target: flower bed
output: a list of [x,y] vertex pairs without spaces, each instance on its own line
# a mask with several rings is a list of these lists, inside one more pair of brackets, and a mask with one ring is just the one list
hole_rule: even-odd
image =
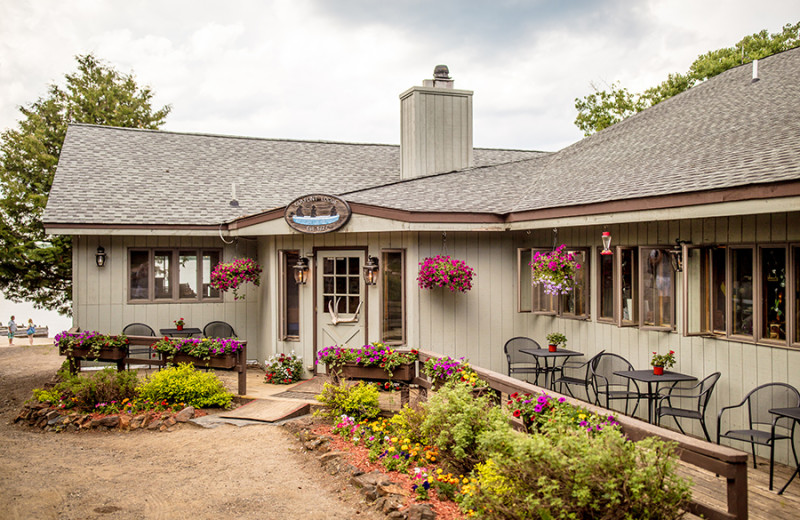
[[59,348],[59,354],[72,358],[96,361],[118,361],[126,357],[128,350],[128,338],[123,335],[105,335],[95,331],[87,331],[75,334],[65,331],[56,335],[53,344]]
[[383,343],[374,342],[357,349],[351,349],[335,345],[324,348],[317,354],[317,362],[326,365],[329,374],[336,374],[340,376],[373,379],[384,379],[404,381],[409,381],[414,378],[413,364],[418,358],[418,351],[413,349],[409,351],[399,351],[386,347]]
[[296,356],[293,351],[291,354],[280,353],[273,356],[266,362],[266,370],[264,382],[268,384],[290,384],[299,380],[302,376],[303,370],[302,358]]
[[153,349],[161,353],[163,358],[170,363],[188,362],[212,368],[231,368],[235,366],[237,353],[244,348],[244,342],[230,338],[171,338],[165,337],[153,344]]

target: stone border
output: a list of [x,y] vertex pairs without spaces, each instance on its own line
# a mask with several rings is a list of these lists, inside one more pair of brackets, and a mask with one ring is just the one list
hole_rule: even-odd
[[312,453],[329,474],[342,477],[362,495],[367,503],[374,509],[386,515],[387,520],[435,520],[436,516],[429,503],[417,503],[405,508],[405,501],[407,494],[400,486],[390,480],[386,474],[380,471],[365,473],[345,460],[346,452],[332,451],[330,446],[331,436],[313,434],[313,429],[316,424],[314,418],[305,417],[286,422],[282,426],[298,439],[305,450]]
[[136,430],[165,431],[172,432],[177,425],[187,422],[195,416],[195,409],[190,406],[185,408],[178,412],[147,412],[135,415],[122,414],[116,415],[109,415],[98,418],[93,418],[89,415],[56,409],[42,403],[27,403],[13,422],[15,423],[24,422],[29,426],[39,428],[46,432],[74,432],[91,430],[104,431],[114,430],[127,431]]

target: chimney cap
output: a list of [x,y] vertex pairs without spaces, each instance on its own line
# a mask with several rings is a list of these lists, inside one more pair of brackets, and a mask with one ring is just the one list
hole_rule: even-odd
[[436,65],[434,69],[434,79],[451,79],[449,76],[449,68],[445,65]]

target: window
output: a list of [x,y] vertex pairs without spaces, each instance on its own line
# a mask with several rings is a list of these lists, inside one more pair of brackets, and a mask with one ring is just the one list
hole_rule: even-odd
[[588,263],[589,249],[575,249],[567,251],[573,254],[581,268],[577,272],[576,286],[568,294],[559,296],[546,294],[542,285],[532,285],[530,263],[535,252],[548,253],[550,249],[537,249],[519,248],[518,253],[517,267],[518,281],[518,312],[532,312],[538,314],[558,315],[563,317],[578,318],[584,319],[589,317],[588,300],[589,261]]
[[791,280],[794,290],[788,294],[794,294],[790,313],[792,318],[789,325],[793,327],[792,342],[800,347],[800,246],[794,246],[792,250],[791,260],[792,264],[791,273],[792,273]]
[[735,335],[752,337],[754,329],[753,324],[754,313],[753,296],[753,278],[754,266],[752,248],[731,248],[731,266],[732,280],[731,307],[732,319],[731,334]]
[[638,299],[639,295],[638,288],[638,257],[636,248],[631,248],[617,247],[616,255],[618,264],[619,280],[620,306],[621,308],[618,323],[619,326],[637,326],[639,323],[639,317],[638,312],[639,306]]
[[212,269],[220,262],[221,250],[209,250],[137,248],[129,250],[129,293],[128,297],[131,302],[188,302],[208,300],[221,300],[221,295],[219,291],[210,287],[210,277]]
[[388,344],[395,345],[405,344],[405,285],[404,281],[405,265],[405,255],[403,250],[383,250],[381,263],[383,272],[382,295],[382,341]]
[[279,339],[285,341],[300,341],[300,322],[299,318],[300,310],[299,300],[300,294],[300,286],[295,282],[293,267],[300,258],[299,251],[279,251],[279,311],[280,315],[279,332]]
[[760,291],[761,295],[760,324],[760,338],[785,342],[786,338],[786,291],[787,287],[786,270],[787,261],[786,256],[786,247],[769,247],[760,248]]
[[[615,266],[615,261],[614,256],[607,254],[605,255],[599,254],[599,268],[598,291],[599,298],[598,311],[598,321],[614,321],[615,303],[615,278],[614,274]],[[602,251],[602,246],[598,251]]]
[[670,330],[674,328],[674,297],[675,293],[674,274],[669,257],[669,250],[664,248],[644,247],[640,249],[641,298],[640,303],[640,325],[644,328],[663,330]]
[[581,318],[589,318],[588,299],[589,263],[589,249],[576,249],[574,250],[565,250],[574,256],[576,263],[582,267],[577,269],[576,278],[576,282],[573,290],[560,296],[560,310],[559,315],[566,317]]
[[685,335],[725,335],[727,330],[727,248],[719,246],[711,246],[699,247],[691,246],[686,249],[687,259],[684,263],[684,274],[686,286],[684,301],[684,306],[686,313]]

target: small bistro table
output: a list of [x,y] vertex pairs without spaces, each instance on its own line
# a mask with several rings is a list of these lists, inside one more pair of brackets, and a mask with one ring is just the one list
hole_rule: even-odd
[[202,333],[201,329],[197,328],[184,327],[183,329],[179,330],[176,328],[165,328],[159,329],[159,333],[163,336],[176,337],[184,337],[188,338],[196,334],[200,334]]
[[697,381],[697,377],[693,376],[665,370],[662,375],[655,375],[652,369],[648,370],[618,371],[613,374],[638,381],[647,383],[648,388],[646,393],[640,395],[646,398],[648,403],[648,423],[654,424],[654,415],[655,411],[654,406],[656,400],[658,396],[658,387],[659,383],[672,383],[673,385],[678,382],[687,381]]
[[794,431],[795,427],[800,420],[800,407],[791,407],[787,408],[779,408],[769,409],[769,413],[794,420],[792,427],[791,440],[793,447],[793,453],[795,456],[796,469],[783,487],[778,493],[778,495],[783,494],[786,489],[794,478],[796,476],[800,473],[800,462],[798,462],[794,448]]
[[[584,353],[565,349],[558,349],[552,353],[548,348],[532,349],[523,349],[518,351],[536,357],[538,362],[539,358],[544,359],[544,365],[545,387],[548,388],[548,375],[550,375],[550,384],[549,388],[553,390],[555,378],[554,373],[560,371],[567,358],[577,356],[583,356]],[[553,358],[553,366],[549,366],[549,359]],[[563,358],[560,365],[557,364],[558,358]]]

